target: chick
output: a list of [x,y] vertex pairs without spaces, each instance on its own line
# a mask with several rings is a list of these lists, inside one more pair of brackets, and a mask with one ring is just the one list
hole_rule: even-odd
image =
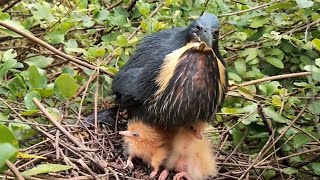
[[168,139],[168,135],[163,129],[156,127],[148,125],[136,119],[129,122],[127,131],[121,131],[118,133],[124,136],[124,140],[127,145],[129,157],[128,156],[127,162],[124,168],[128,167],[133,168],[132,159],[136,157],[141,159],[145,162],[153,167],[153,171],[150,175],[150,178],[155,177],[159,171],[159,167],[164,163],[164,161],[168,155],[169,149]]
[[171,141],[172,148],[168,157],[165,164],[165,168],[160,175],[158,180],[165,180],[169,174],[169,170],[174,170],[178,173],[174,176],[174,180],[179,180],[184,178],[188,180],[203,180],[212,176],[217,176],[217,170],[215,157],[212,151],[211,144],[209,140],[201,135],[201,133],[204,129],[207,123],[199,122],[188,128],[184,127],[178,129],[175,134]]

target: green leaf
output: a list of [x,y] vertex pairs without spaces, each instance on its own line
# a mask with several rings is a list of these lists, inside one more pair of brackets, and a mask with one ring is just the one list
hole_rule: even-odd
[[299,8],[308,8],[312,6],[313,6],[314,2],[311,0],[295,0]]
[[300,133],[297,133],[294,137],[293,141],[293,145],[295,149],[299,149],[300,148],[311,141],[312,140],[308,135]]
[[228,72],[228,76],[232,79],[239,82],[241,81],[241,77],[238,75],[234,73],[230,72]]
[[62,171],[68,170],[72,168],[72,166],[69,166],[57,164],[40,164],[42,165],[38,165],[38,166],[23,172],[20,174],[27,176],[31,176],[40,174],[51,173]]
[[280,123],[286,123],[287,121],[287,119],[286,119],[273,110],[272,108],[268,107],[267,108],[263,108],[264,111],[266,115],[272,119],[274,121]]
[[272,104],[276,106],[280,106],[279,107],[282,105],[282,101],[280,96],[278,95],[273,95],[272,98]]
[[235,67],[240,76],[243,76],[245,74],[246,70],[246,62],[244,60],[240,59],[241,60],[237,60],[235,63]]
[[45,19],[49,21],[47,22],[53,22],[55,19],[51,13],[51,11],[49,3],[45,4],[48,6],[43,5],[39,3],[33,5],[33,7],[37,10],[31,10],[32,13],[34,17],[35,17],[40,20],[41,19]]
[[54,45],[59,44],[63,42],[65,38],[65,32],[64,32],[60,30],[56,30],[52,31],[46,34],[44,37],[49,43]]
[[319,67],[320,67],[320,58],[318,58],[315,60],[315,64]]
[[261,16],[254,18],[250,25],[250,27],[255,28],[261,27],[267,23],[269,22],[270,17],[266,16]]
[[45,87],[47,83],[47,79],[46,72],[43,70],[39,68],[34,65],[32,65],[27,69],[29,81],[31,88],[41,88]]
[[34,97],[40,101],[41,101],[41,97],[39,93],[37,91],[33,90],[31,91],[25,95],[24,100],[25,105],[28,110],[35,110],[39,107],[36,106],[36,104],[34,104],[33,99]]
[[44,68],[53,63],[54,59],[50,57],[46,57],[41,55],[37,56],[33,56],[32,54],[30,55],[33,57],[27,58],[25,62],[30,66],[34,65],[40,68]]
[[320,51],[320,39],[315,38],[315,39],[312,40],[312,43],[315,48],[319,51]]
[[1,148],[0,155],[0,173],[3,173],[1,172],[7,169],[5,164],[7,160],[9,160],[12,156],[13,158],[14,154],[17,154],[18,150],[18,149],[9,143],[0,143],[0,150]]
[[12,69],[17,62],[15,59],[10,59],[5,62],[5,63],[0,66],[0,80],[6,75],[8,71]]
[[52,116],[55,121],[57,121],[61,119],[62,115],[58,109],[49,107],[48,106],[47,110],[51,116]]
[[256,48],[248,48],[241,52],[240,56],[242,57],[246,57],[246,61],[248,62],[248,61],[252,60],[257,57],[258,53],[258,49]]
[[283,63],[280,59],[270,56],[266,57],[265,56],[266,61],[270,63],[272,65],[278,68],[283,69],[284,68],[284,64]]
[[320,162],[313,162],[312,164],[311,162],[311,167],[314,169],[315,173],[319,175],[320,173]]
[[276,173],[274,170],[266,170],[265,172],[264,170],[263,177],[267,180],[269,180],[275,177]]
[[236,128],[234,128],[232,132],[233,140],[233,142],[235,146],[239,144],[240,143],[242,143],[241,140],[243,138],[244,134],[244,132]]
[[57,95],[61,95],[65,98],[70,98],[74,96],[77,92],[78,88],[78,86],[76,82],[73,77],[72,77],[68,74],[61,74],[56,80],[54,86],[55,92]]
[[89,55],[96,58],[97,57],[103,57],[105,53],[105,49],[103,48],[94,47],[90,47],[88,50],[88,55]]
[[292,167],[289,167],[284,169],[284,173],[289,174],[287,175],[291,175],[294,174],[298,172],[298,170]]
[[274,93],[278,91],[278,87],[281,86],[279,82],[275,81],[265,84],[263,84],[259,85],[259,89],[265,93],[263,94],[270,96],[274,94]]
[[311,113],[316,114],[320,114],[320,101],[312,101],[309,106],[308,109]]
[[8,168],[5,166],[3,166],[3,163],[7,160],[14,162],[16,159],[19,147],[19,145],[17,139],[13,133],[4,125],[0,124],[0,150],[1,148],[0,155],[0,172],[2,172]]
[[118,36],[116,41],[115,44],[120,47],[123,47],[128,45],[128,43],[127,38],[123,35],[119,35],[121,36]]

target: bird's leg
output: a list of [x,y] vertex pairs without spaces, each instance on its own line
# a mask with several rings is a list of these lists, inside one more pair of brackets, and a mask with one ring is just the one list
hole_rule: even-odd
[[156,167],[152,167],[155,169],[151,172],[150,177],[151,178],[152,178],[156,176],[159,170],[159,168],[157,165]]
[[182,180],[182,178],[184,178],[188,180],[192,180],[192,178],[185,172],[179,172],[181,173],[177,173],[174,177],[173,180]]
[[159,180],[166,180],[167,176],[168,178],[169,173],[170,172],[166,169],[162,171],[158,179]]
[[126,165],[124,167],[125,170],[127,167],[132,168],[135,166],[133,165],[132,160],[133,156],[132,155],[128,155],[130,156],[128,157]]

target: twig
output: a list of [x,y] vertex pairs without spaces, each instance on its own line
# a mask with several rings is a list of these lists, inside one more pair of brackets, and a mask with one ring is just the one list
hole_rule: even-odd
[[121,0],[117,2],[116,3],[111,5],[111,6],[106,9],[109,10],[110,10],[119,5],[124,1],[122,0]]
[[273,1],[269,3],[268,3],[258,6],[244,10],[236,12],[230,13],[219,15],[217,16],[219,17],[223,17],[237,15],[251,11],[266,7],[275,3],[281,2],[283,0],[277,0]]
[[295,73],[280,75],[268,77],[260,79],[254,80],[248,82],[242,83],[238,85],[234,85],[229,88],[229,92],[230,91],[236,90],[239,87],[243,87],[256,84],[259,83],[269,81],[283,79],[296,77],[305,76],[311,75],[311,72],[302,72],[298,73]]
[[85,148],[85,146],[81,143],[72,135],[59,123],[53,118],[40,102],[35,98],[33,98],[33,101],[39,108],[48,118],[63,134],[76,145],[81,148]]
[[128,12],[130,12],[136,4],[137,0],[131,0],[131,2],[127,9]]
[[24,178],[19,171],[14,165],[15,164],[13,164],[8,160],[6,160],[5,164],[6,162],[6,164],[9,168],[15,175],[15,177],[19,180],[26,180]]
[[[34,42],[46,48],[56,54],[64,58],[77,64],[81,65],[90,69],[94,69],[97,67],[93,65],[83,61],[81,61],[75,58],[60,51],[49,44],[34,36],[15,27],[2,21],[0,21],[0,26],[2,26],[25,37]],[[102,69],[100,70],[112,77],[114,76]]]
[[4,8],[3,8],[2,12],[5,12],[10,9],[22,0],[16,0],[12,2],[9,4],[9,5]]

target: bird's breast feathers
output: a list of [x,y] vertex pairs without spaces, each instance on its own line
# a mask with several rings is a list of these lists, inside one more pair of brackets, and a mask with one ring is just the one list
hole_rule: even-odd
[[[159,115],[164,122],[168,122],[168,119],[178,118],[179,123],[184,121],[179,119],[185,118],[186,122],[190,118],[209,120],[218,106],[221,102],[225,92],[227,84],[226,79],[226,72],[225,67],[221,61],[216,55],[212,49],[207,47],[203,42],[192,42],[174,51],[166,56],[155,81],[158,88],[155,94],[150,99],[149,111],[158,115]],[[188,116],[186,117],[182,117],[179,115]]]

